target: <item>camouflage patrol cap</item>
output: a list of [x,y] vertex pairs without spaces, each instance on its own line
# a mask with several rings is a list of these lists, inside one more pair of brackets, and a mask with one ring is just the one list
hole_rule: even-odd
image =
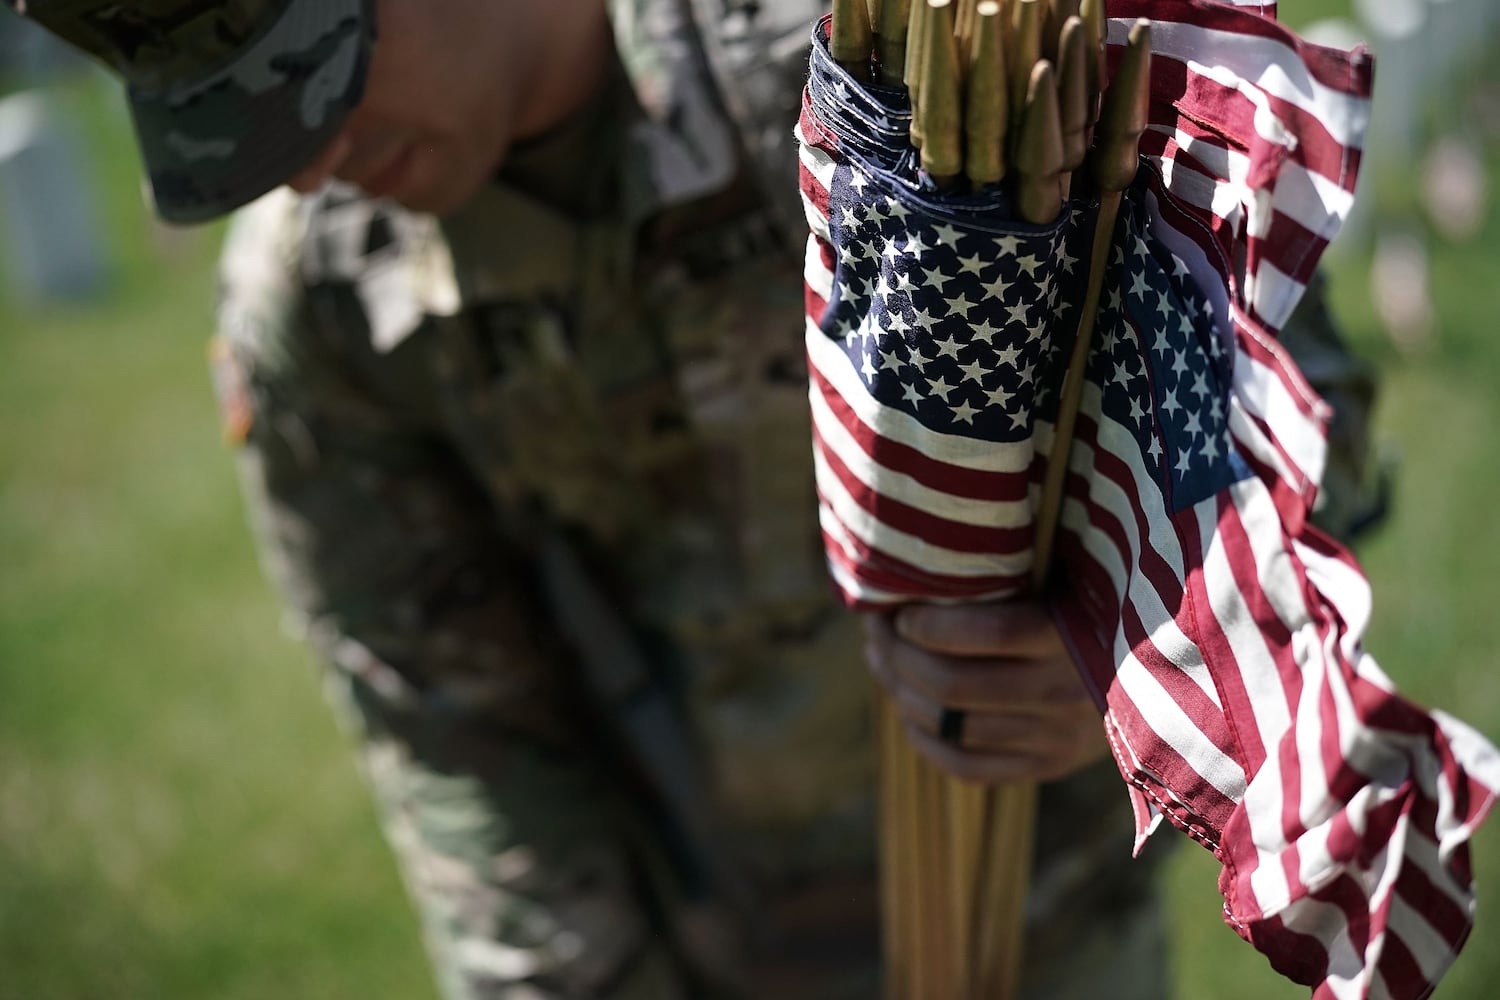
[[245,204],[278,185],[307,164],[335,137],[362,94],[374,33],[374,0],[139,0],[130,3],[99,0],[0,0],[104,63],[124,78],[135,128],[158,214],[165,220],[184,223],[208,220]]

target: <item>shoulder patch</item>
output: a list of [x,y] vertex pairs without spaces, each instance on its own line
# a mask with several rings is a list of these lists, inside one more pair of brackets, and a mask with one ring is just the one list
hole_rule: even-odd
[[225,441],[234,446],[242,445],[247,439],[254,423],[254,412],[244,370],[232,346],[226,337],[218,334],[209,341],[208,357],[213,386],[220,412],[222,433]]

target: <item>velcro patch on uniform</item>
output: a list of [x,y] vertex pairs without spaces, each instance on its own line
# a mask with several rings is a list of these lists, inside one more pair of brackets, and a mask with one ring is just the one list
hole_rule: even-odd
[[208,352],[211,376],[220,412],[222,433],[226,442],[237,447],[246,441],[254,423],[254,413],[243,367],[227,339],[217,336],[210,340]]

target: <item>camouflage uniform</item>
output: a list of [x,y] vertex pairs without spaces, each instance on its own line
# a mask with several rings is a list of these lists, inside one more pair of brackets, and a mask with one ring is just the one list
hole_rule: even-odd
[[[730,133],[700,176],[662,171],[680,164],[670,124],[720,112],[714,91],[682,75],[667,88],[616,88],[563,132],[515,153],[499,181],[462,212],[441,222],[335,190],[310,201],[275,195],[238,219],[225,256],[222,326],[256,411],[244,451],[249,486],[273,568],[330,664],[335,696],[352,710],[403,871],[427,914],[438,964],[453,996],[873,996],[876,955],[868,685],[856,623],[837,606],[825,574],[813,492],[801,329],[800,240],[745,175],[764,178]],[[1145,865],[1130,865],[1126,798],[1108,767],[1058,789],[1041,842],[1056,856],[1036,877],[1046,934],[1035,942],[1040,975],[1083,970],[1161,996],[1160,934]],[[684,773],[706,815],[684,819],[618,747],[630,739],[618,719],[654,697],[676,714],[699,773]],[[762,143],[794,197],[790,136],[811,12],[790,25],[777,142]],[[592,655],[575,636],[618,628],[648,667],[621,692],[589,673],[634,672],[628,663],[579,664]],[[559,548],[584,569],[589,595],[557,583],[547,568]],[[670,94],[677,107],[636,108],[632,94]],[[659,70],[637,50],[623,56],[627,74]],[[1103,985],[1075,983],[1074,996],[1097,996]],[[1070,996],[1054,981],[1035,995]]]
[[[443,989],[450,998],[872,997],[878,995],[869,691],[856,622],[837,606],[824,571],[812,480],[801,315],[801,231],[792,136],[809,27],[823,5],[808,0],[611,0],[622,73],[593,106],[553,134],[515,150],[498,179],[457,215],[439,220],[336,188],[309,199],[274,193],[238,216],[225,249],[217,372],[268,565],[328,666],[329,691],[356,731],[390,839],[424,919]],[[1168,992],[1151,857],[1132,863],[1128,800],[1110,762],[1044,790],[1028,949],[1027,997],[1160,997]]]

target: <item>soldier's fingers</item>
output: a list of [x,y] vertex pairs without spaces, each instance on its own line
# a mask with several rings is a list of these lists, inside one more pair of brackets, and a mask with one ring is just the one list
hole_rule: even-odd
[[1071,755],[1077,745],[1088,740],[1092,732],[1100,729],[1099,717],[1092,706],[1074,703],[983,711],[963,711],[953,732],[944,733],[946,713],[952,708],[933,701],[921,692],[897,685],[888,690],[899,715],[908,725],[966,751],[1018,753],[1039,756]]
[[[867,659],[872,673],[885,688],[913,741],[931,750],[928,757],[949,772],[975,781],[1048,780],[1069,774],[1108,752],[1096,706],[1085,695],[1070,662],[1031,663],[1029,672],[1013,664],[997,667],[993,661],[964,661],[934,656],[899,639],[889,618],[869,614],[865,619]],[[977,676],[973,671],[994,676],[1041,676],[1042,689],[1053,695],[1034,700],[1020,700],[1012,690],[996,705],[976,706],[959,685],[946,688],[972,707],[963,710],[957,732],[943,733],[945,710],[961,706],[934,695],[911,679],[924,675],[914,662],[942,669],[946,663],[961,668],[956,676]]]
[[933,704],[932,699],[913,691],[911,687],[903,678],[895,663],[900,654],[901,640],[897,637],[890,621],[884,616],[868,613],[864,618],[865,639],[864,650],[866,662],[872,674],[890,696],[899,704],[905,691],[905,698],[920,697],[924,704]]
[[976,749],[958,745],[930,734],[922,728],[909,723],[904,726],[907,737],[920,753],[948,774],[966,780],[990,784],[1020,781],[1046,781],[1057,780],[1077,772],[1105,756],[1108,749],[1101,727],[1096,719],[1091,728],[1073,730],[1079,738],[1045,746],[1004,749]]
[[888,672],[888,658],[894,643],[898,641],[892,624],[886,616],[875,613],[867,613],[861,616],[865,639],[864,652],[867,663],[879,678],[883,672]]
[[890,623],[882,619],[866,623],[866,654],[872,669],[888,688],[904,687],[914,689],[935,704],[972,711],[1007,710],[1031,706],[1043,709],[1053,703],[1092,701],[1070,660],[1062,656],[1027,659],[974,658],[968,659],[932,653],[899,637]]
[[913,746],[926,758],[946,773],[963,780],[986,784],[1047,780],[1054,775],[1058,766],[1057,762],[1023,754],[1001,753],[984,753],[962,750],[908,725],[905,731]]
[[1065,648],[1047,607],[1038,601],[1014,601],[999,603],[947,606],[933,605],[909,605],[895,614],[895,629],[907,641],[930,651],[955,656],[980,657],[1052,657],[1065,655]]
[[1071,663],[1064,659],[965,659],[937,656],[909,646],[897,649],[891,660],[893,668],[903,683],[919,690],[940,704],[969,711],[1003,711],[1020,710],[1042,712],[1059,703],[1089,702],[1089,696]]

